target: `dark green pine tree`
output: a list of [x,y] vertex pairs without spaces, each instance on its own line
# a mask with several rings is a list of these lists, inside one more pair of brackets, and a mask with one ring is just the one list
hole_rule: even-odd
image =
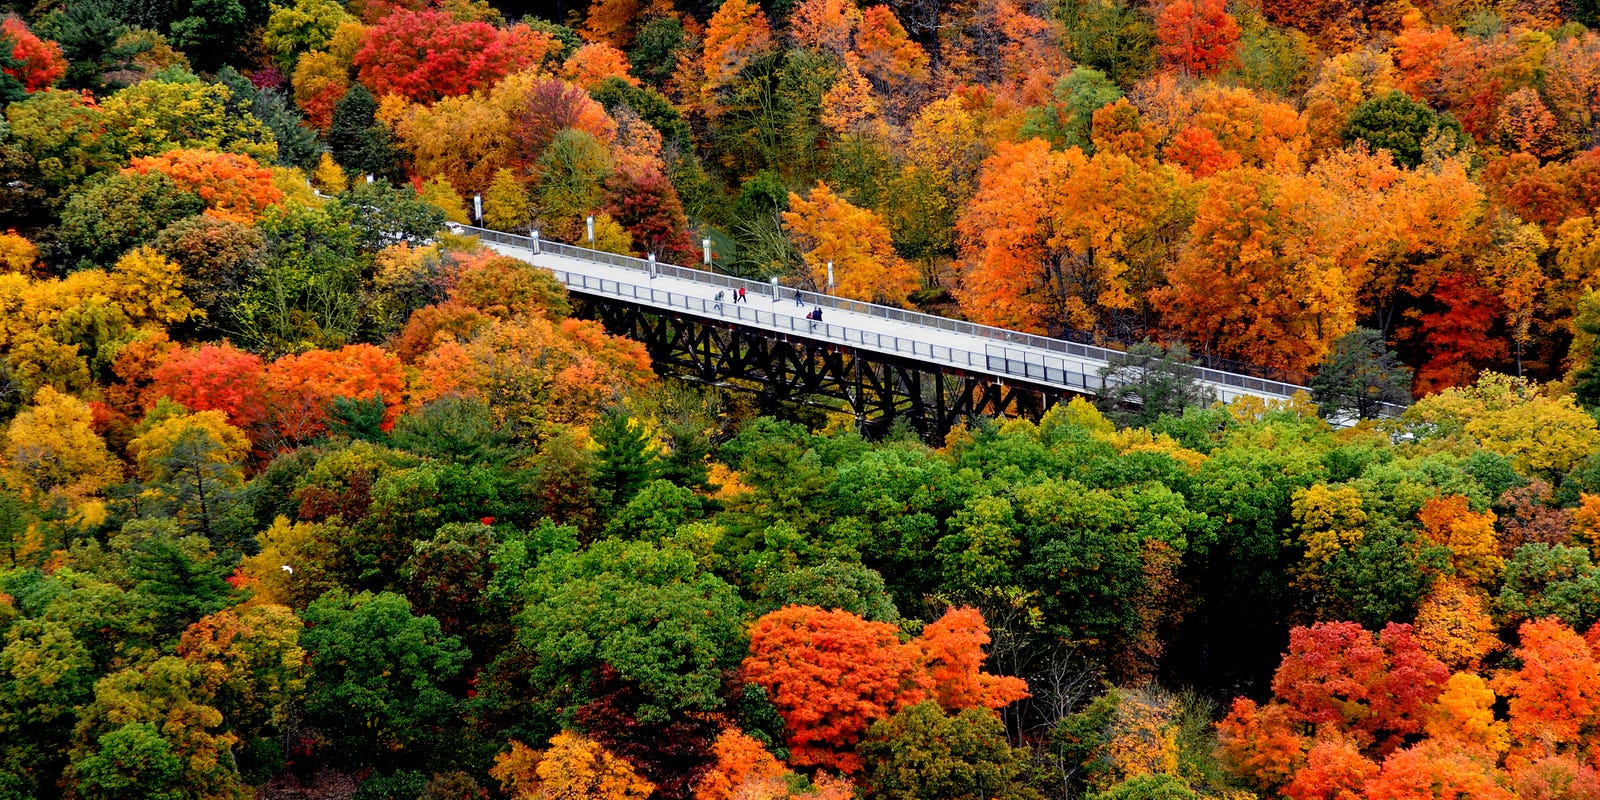
[[634,425],[629,415],[624,411],[612,410],[603,414],[592,429],[592,435],[599,448],[599,462],[595,482],[604,499],[609,499],[608,509],[614,511],[624,506],[656,475],[658,455],[654,444],[642,426]]
[[1200,382],[1192,367],[1187,348],[1179,343],[1169,349],[1146,341],[1130,345],[1125,353],[1115,355],[1098,371],[1104,386],[1096,395],[1096,404],[1107,417],[1123,427],[1144,427],[1164,416],[1181,416],[1186,408],[1208,406],[1214,398],[1214,393]]
[[376,121],[377,101],[365,87],[358,83],[351,87],[335,107],[327,136],[328,145],[334,159],[345,171],[353,176],[370,175],[395,182],[403,180],[403,155],[395,146],[387,129]]
[[1402,406],[1410,403],[1411,369],[1400,363],[1398,355],[1388,348],[1380,332],[1370,329],[1357,329],[1337,340],[1310,383],[1314,400],[1318,403],[1320,413],[1326,418],[1368,419],[1379,415],[1385,405]]

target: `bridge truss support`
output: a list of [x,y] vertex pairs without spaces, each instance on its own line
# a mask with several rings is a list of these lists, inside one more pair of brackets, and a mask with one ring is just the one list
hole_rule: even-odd
[[880,434],[901,418],[927,439],[940,442],[953,426],[973,416],[1037,418],[1054,405],[1071,398],[1070,391],[932,365],[836,343],[795,337],[689,315],[654,310],[602,297],[580,297],[579,311],[598,319],[609,332],[637,340],[645,346],[657,371],[697,383],[758,394],[764,410],[775,411],[785,404],[807,404],[854,415],[864,432]]

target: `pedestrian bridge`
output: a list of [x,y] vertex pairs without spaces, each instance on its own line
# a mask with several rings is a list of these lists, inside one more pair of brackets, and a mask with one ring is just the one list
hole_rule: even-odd
[[[642,341],[660,370],[704,383],[754,390],[770,401],[818,402],[854,413],[863,424],[886,423],[904,415],[923,432],[939,437],[963,417],[977,414],[1036,417],[1055,403],[1074,395],[1095,395],[1104,385],[1098,373],[1119,352],[1111,349],[976,324],[767,283],[452,223],[454,233],[476,237],[493,250],[551,271],[575,297],[589,302],[609,331]],[[1196,376],[1225,403],[1244,397],[1281,401],[1307,389],[1302,385],[1196,365]],[[732,295],[743,287],[747,301],[735,303]],[[816,308],[822,309],[821,321],[806,318]]]

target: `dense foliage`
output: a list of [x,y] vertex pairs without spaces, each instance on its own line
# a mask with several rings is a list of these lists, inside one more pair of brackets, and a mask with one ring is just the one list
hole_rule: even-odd
[[[1590,0],[1451,2],[1012,0],[929,2],[597,0],[551,21],[478,0],[187,0],[152,4],[72,0],[11,11],[0,24],[0,798],[773,799],[1600,798],[1600,770],[1600,253],[1600,12]],[[606,334],[548,273],[447,232],[446,221],[471,222],[479,200],[485,225],[578,241],[603,249],[690,263],[711,238],[717,269],[1033,331],[1079,331],[1123,349],[1104,370],[1117,388],[1028,420],[969,419],[935,447],[897,429],[875,442],[826,413],[761,416],[744,397],[664,381],[640,344]],[[1222,405],[1191,379],[1196,355],[1316,372],[1312,397]]]

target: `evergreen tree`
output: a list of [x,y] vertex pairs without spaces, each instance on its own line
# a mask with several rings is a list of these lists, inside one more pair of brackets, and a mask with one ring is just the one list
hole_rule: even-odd
[[603,494],[603,499],[610,499],[609,508],[614,511],[627,504],[655,475],[658,457],[654,444],[642,426],[635,425],[628,413],[618,410],[609,410],[594,425],[592,435],[599,448],[599,461],[595,483]]
[[1107,417],[1123,427],[1144,427],[1165,415],[1181,416],[1186,408],[1208,406],[1215,398],[1214,392],[1200,382],[1192,367],[1187,348],[1181,344],[1175,344],[1169,349],[1147,341],[1129,346],[1125,353],[1113,355],[1099,372],[1104,387],[1097,393],[1096,404]]
[[1377,417],[1385,405],[1404,405],[1410,402],[1411,369],[1400,363],[1397,354],[1386,346],[1381,333],[1370,329],[1358,329],[1338,339],[1310,383],[1314,400],[1318,403],[1321,414],[1330,420],[1352,416],[1357,420]]
[[394,143],[388,129],[376,121],[377,101],[368,89],[356,82],[334,108],[327,137],[329,147],[336,162],[359,183],[365,175],[396,181],[403,180],[403,154]]

